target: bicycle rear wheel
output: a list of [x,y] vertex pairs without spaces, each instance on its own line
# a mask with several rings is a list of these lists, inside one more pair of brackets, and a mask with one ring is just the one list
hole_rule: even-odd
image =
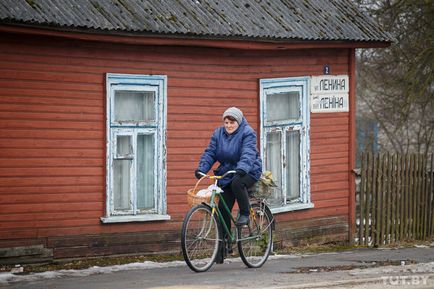
[[211,208],[202,204],[191,209],[186,216],[183,223],[181,235],[181,245],[184,258],[188,266],[195,272],[205,272],[212,266],[220,248],[220,236],[219,225],[216,218],[216,215],[211,213]]
[[250,217],[249,224],[238,228],[238,248],[241,259],[249,268],[259,268],[265,263],[271,251],[272,245],[272,225],[273,217],[265,208],[265,203],[252,204],[253,215],[251,212]]

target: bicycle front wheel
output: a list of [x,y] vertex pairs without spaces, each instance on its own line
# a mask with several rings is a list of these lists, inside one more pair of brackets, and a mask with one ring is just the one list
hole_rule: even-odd
[[183,223],[181,235],[181,245],[184,258],[188,266],[195,272],[205,272],[212,266],[220,248],[220,233],[218,223],[215,214],[213,215],[210,207],[202,204],[191,209],[186,216]]
[[265,263],[271,251],[272,245],[272,224],[273,218],[270,212],[265,209],[265,204],[261,203],[259,204],[253,204],[248,225],[240,227],[238,227],[238,248],[241,259],[249,268],[259,268]]

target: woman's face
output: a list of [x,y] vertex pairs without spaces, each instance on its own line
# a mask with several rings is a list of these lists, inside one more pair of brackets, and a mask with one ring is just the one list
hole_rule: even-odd
[[231,120],[227,118],[225,118],[223,122],[224,122],[224,127],[227,133],[230,134],[231,134],[236,131],[239,126],[239,125],[235,120]]

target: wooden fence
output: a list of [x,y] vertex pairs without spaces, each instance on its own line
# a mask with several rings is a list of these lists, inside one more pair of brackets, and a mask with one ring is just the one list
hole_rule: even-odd
[[423,240],[434,236],[434,173],[433,166],[434,156],[432,155],[427,158],[420,155],[375,154],[366,153],[361,156],[361,182],[356,197],[356,245],[379,246],[405,240]]

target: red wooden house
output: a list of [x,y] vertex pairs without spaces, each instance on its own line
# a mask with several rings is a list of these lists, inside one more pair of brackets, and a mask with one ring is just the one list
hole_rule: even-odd
[[98,1],[4,0],[0,5],[0,262],[19,263],[30,256],[32,261],[52,259],[118,254],[179,252],[180,225],[188,208],[185,192],[195,183],[193,172],[214,128],[220,124],[223,111],[230,106],[238,106],[258,133],[258,144],[266,169],[273,171],[280,188],[270,199],[277,220],[276,245],[349,240],[353,230],[354,218],[354,180],[352,174],[355,156],[355,49],[362,47],[385,47],[390,45],[391,37],[347,0],[285,1],[125,0]]

